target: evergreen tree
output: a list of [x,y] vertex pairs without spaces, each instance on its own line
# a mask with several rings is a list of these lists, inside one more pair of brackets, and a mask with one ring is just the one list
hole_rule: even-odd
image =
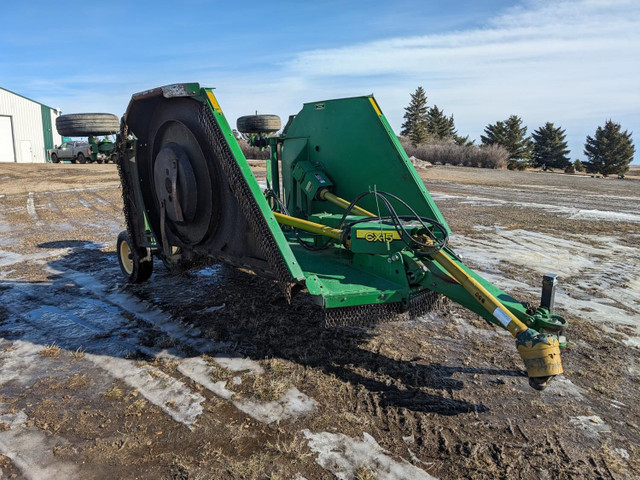
[[453,138],[454,138],[454,143],[459,146],[468,147],[474,146],[475,144],[474,140],[470,140],[469,135],[467,135],[463,137],[456,134]]
[[575,171],[579,172],[583,172],[585,169],[582,163],[579,159],[576,159],[573,163],[573,165],[575,169]]
[[516,115],[511,115],[507,120],[497,122],[493,125],[488,125],[485,129],[485,135],[481,135],[481,141],[485,145],[499,144],[506,148],[510,153],[511,166],[515,166],[524,168],[529,165],[532,154],[533,145],[530,139],[526,137],[527,127],[522,125],[522,119]]
[[426,93],[420,85],[411,96],[410,104],[405,109],[404,117],[405,121],[402,125],[401,135],[409,138],[414,146],[423,143],[427,138],[428,115],[427,100]]
[[584,164],[587,172],[605,175],[617,174],[622,175],[627,172],[629,168],[629,164],[633,159],[635,151],[635,147],[632,142],[631,135],[628,131],[621,132],[621,125],[610,120],[608,120],[603,127],[598,126],[594,137],[587,136],[584,152],[588,159]]
[[494,145],[492,144],[506,145],[507,141],[507,136],[506,129],[505,125],[503,121],[498,121],[494,124],[490,124],[485,127],[485,135],[481,135],[481,141],[483,145]]
[[571,164],[570,158],[568,156],[569,151],[566,139],[565,130],[559,127],[554,127],[553,123],[549,122],[532,133],[533,143],[533,157],[536,167],[546,166],[552,168],[564,169]]
[[443,110],[441,110],[435,105],[428,110],[427,121],[428,119],[427,128],[427,133],[431,136],[438,139],[455,139],[457,132],[454,124],[453,115],[449,117],[445,115]]

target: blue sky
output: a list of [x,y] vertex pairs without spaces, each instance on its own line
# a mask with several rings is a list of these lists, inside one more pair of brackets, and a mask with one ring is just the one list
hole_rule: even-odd
[[4,2],[0,10],[0,86],[68,112],[109,112],[122,115],[132,93],[170,83],[195,81],[217,88],[217,96],[231,124],[239,116],[257,111],[278,114],[284,118],[300,109],[303,102],[373,93],[395,130],[399,131],[409,94],[419,85],[426,89],[430,105],[436,104],[454,117],[459,133],[478,140],[486,125],[514,114],[521,115],[530,132],[549,121],[566,128],[572,158],[583,158],[584,138],[610,117],[633,133],[636,146],[640,133],[640,2],[633,0],[423,1],[325,1],[219,2],[206,0],[105,2],[25,0],[21,2]]

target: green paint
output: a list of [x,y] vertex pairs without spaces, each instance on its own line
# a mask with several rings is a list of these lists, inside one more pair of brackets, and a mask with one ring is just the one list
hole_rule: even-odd
[[[362,193],[376,190],[391,193],[402,199],[421,216],[438,221],[449,232],[449,228],[372,96],[306,103],[299,114],[289,120],[282,136],[270,139],[271,156],[267,162],[267,184],[277,193],[282,178],[280,196],[291,215],[335,228],[341,220],[345,210],[327,201],[318,200],[319,189],[325,188],[349,202]],[[326,246],[328,241],[332,242],[327,248],[310,250],[301,245],[292,231],[283,231],[273,215],[269,204],[255,178],[233,132],[210,89],[201,89],[195,84],[188,84],[193,98],[208,105],[249,188],[272,234],[281,255],[295,281],[305,285],[316,302],[326,308],[333,308],[397,302],[407,305],[412,294],[427,290],[439,292],[498,326],[504,327],[437,262],[407,246],[391,225],[372,220],[348,226],[350,235],[345,244],[301,231],[299,236],[307,245]],[[531,327],[558,331],[562,321],[546,312],[538,311],[534,319],[522,304],[465,266],[450,248],[445,250],[463,270],[482,285],[519,319]],[[389,213],[370,195],[357,205],[376,214],[385,216]],[[411,233],[418,233],[423,226],[409,222],[404,227]],[[398,214],[407,216],[410,212],[392,201]],[[364,218],[351,215],[346,218],[347,223]],[[141,206],[143,198],[136,198]]]
[[305,275],[301,269],[295,256],[292,252],[279,224],[273,215],[271,209],[256,180],[231,128],[221,110],[217,109],[212,105],[207,93],[213,94],[212,89],[202,89],[201,98],[204,97],[207,101],[215,119],[218,124],[239,167],[244,176],[245,180],[259,207],[273,235],[279,250],[284,260],[288,267],[292,277],[298,281],[304,281]]
[[[297,162],[308,161],[318,169],[324,171],[335,186],[333,193],[350,201],[363,192],[373,190],[386,191],[397,195],[414,208],[418,214],[439,221],[448,229],[446,222],[416,172],[384,116],[376,112],[371,101],[372,97],[367,96],[310,103],[305,104],[300,112],[288,126],[282,149],[282,176],[288,208],[292,214],[307,213],[299,207],[305,203],[299,199],[301,193],[296,191],[293,173]],[[315,202],[311,208],[311,213],[329,212],[341,214],[341,209],[326,202]],[[373,198],[364,198],[360,206],[374,213],[378,214],[378,206]],[[401,208],[397,208],[399,214],[409,213]],[[380,213],[387,215],[383,208]]]
[[45,159],[49,162],[50,160],[46,154],[46,150],[54,148],[53,135],[51,116],[51,109],[47,106],[40,104],[41,110],[42,123]]

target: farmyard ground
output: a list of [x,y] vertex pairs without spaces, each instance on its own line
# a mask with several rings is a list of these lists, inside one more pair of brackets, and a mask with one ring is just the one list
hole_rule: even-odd
[[413,323],[385,324],[370,332],[352,329],[324,330],[321,313],[301,294],[288,306],[272,282],[217,264],[175,278],[157,262],[151,282],[136,287],[124,284],[115,259],[115,238],[123,226],[119,182],[114,165],[0,165],[0,469],[7,478],[267,478],[271,479],[540,478],[634,478],[640,474],[640,417],[637,399],[640,395],[640,255],[640,181],[549,174],[438,167],[419,171],[455,233],[451,245],[481,273],[522,300],[538,301],[541,274],[552,271],[561,275],[556,304],[571,323],[564,361],[566,373],[541,394],[529,388],[510,336],[455,305]]

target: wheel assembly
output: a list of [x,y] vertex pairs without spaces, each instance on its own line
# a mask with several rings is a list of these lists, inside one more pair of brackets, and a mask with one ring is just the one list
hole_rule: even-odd
[[117,253],[119,265],[122,272],[130,283],[140,283],[149,279],[153,270],[153,264],[151,256],[148,252],[144,257],[140,255],[140,249],[134,247],[129,236],[126,231],[122,231],[117,238]]
[[147,182],[152,187],[154,206],[150,214],[155,222],[161,224],[161,231],[172,244],[193,248],[209,238],[215,232],[220,213],[219,187],[216,182],[217,176],[215,164],[207,161],[203,150],[204,145],[196,137],[200,132],[191,130],[188,125],[176,120],[170,120],[161,124],[152,134],[152,152],[147,172]]

